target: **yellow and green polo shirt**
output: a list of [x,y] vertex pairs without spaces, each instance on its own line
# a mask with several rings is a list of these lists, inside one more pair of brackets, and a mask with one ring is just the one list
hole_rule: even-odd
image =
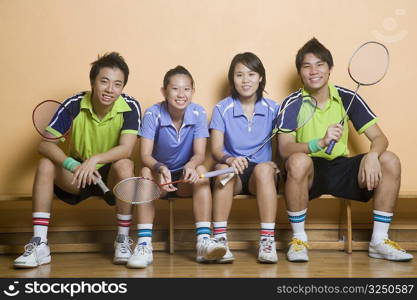
[[[122,93],[114,103],[112,109],[100,120],[94,111],[91,99],[91,92],[82,92],[65,100],[62,105],[71,116],[59,110],[52,119],[47,130],[56,136],[60,136],[66,133],[71,126],[71,147],[69,155],[78,160],[83,161],[96,154],[105,152],[118,145],[121,134],[132,134],[137,135],[140,126],[141,114],[141,109],[139,103],[132,97]],[[102,163],[96,167],[101,167]]]
[[[341,119],[345,114],[347,108],[354,94],[353,91],[337,86],[335,86],[329,83],[329,100],[324,108],[317,108],[311,120],[295,132],[289,133],[296,137],[296,142],[301,143],[307,143],[313,139],[323,138],[329,125],[339,123]],[[335,146],[331,155],[326,154],[324,149],[318,152],[308,154],[313,157],[321,157],[330,160],[342,156],[349,156],[348,143],[348,121],[349,119],[359,134],[362,134],[366,129],[375,124],[378,120],[376,116],[362,98],[357,94],[348,112],[347,119],[344,124],[344,129],[342,137]],[[287,96],[280,107],[283,108],[291,102],[301,96],[308,95],[308,93],[305,89],[301,89]],[[285,128],[285,123],[279,127]],[[288,121],[289,116],[285,117]]]

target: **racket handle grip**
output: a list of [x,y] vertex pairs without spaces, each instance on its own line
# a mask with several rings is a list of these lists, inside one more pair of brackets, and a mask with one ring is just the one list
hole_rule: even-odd
[[105,185],[101,178],[100,177],[97,181],[97,185],[102,189],[103,193],[107,193],[109,190],[107,186]]
[[208,172],[204,174],[200,175],[200,178],[209,178],[214,177],[225,174],[230,173],[234,173],[234,169],[233,167],[229,167],[229,168],[219,170]]
[[335,141],[334,139],[330,141],[329,145],[328,145],[326,150],[325,153],[329,155],[332,153],[333,149],[336,144],[336,139]]

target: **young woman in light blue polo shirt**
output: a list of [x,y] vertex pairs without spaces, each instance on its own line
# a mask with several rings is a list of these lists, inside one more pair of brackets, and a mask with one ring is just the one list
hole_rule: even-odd
[[[144,165],[142,172],[143,177],[154,179],[160,183],[168,183],[182,178],[187,181],[176,186],[168,185],[163,187],[165,193],[174,192],[178,196],[188,197],[192,195],[194,216],[196,221],[197,249],[197,262],[214,261],[224,256],[226,249],[224,245],[211,238],[210,226],[212,209],[212,202],[210,186],[208,179],[199,179],[199,174],[206,173],[206,168],[202,165],[205,159],[206,142],[209,136],[206,113],[203,107],[191,102],[194,91],[194,81],[189,71],[180,65],[166,73],[161,90],[165,100],[152,106],[145,112],[141,128],[141,158]],[[133,268],[144,268],[153,262],[151,238],[152,240],[152,228],[155,212],[154,202],[137,206],[138,234],[138,242],[131,257],[128,261],[127,266]]]
[[263,97],[266,80],[265,70],[261,61],[255,54],[247,52],[234,56],[229,69],[228,78],[232,94],[218,103],[214,109],[210,125],[211,135],[211,149],[214,159],[218,162],[216,169],[234,167],[238,175],[223,186],[221,180],[226,176],[221,176],[215,181],[213,195],[214,237],[228,248],[224,257],[217,262],[226,263],[232,262],[234,258],[227,245],[227,222],[231,208],[234,194],[252,194],[257,196],[261,225],[258,261],[266,263],[277,263],[277,258],[275,240],[275,224],[277,205],[277,198],[276,189],[278,168],[272,160],[272,154],[271,143],[266,144],[261,150],[252,155],[271,134],[279,106],[276,102]]

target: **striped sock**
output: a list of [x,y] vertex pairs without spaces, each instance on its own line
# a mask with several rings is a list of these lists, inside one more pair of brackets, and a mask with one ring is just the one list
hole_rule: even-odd
[[223,221],[219,222],[213,222],[213,228],[214,238],[216,239],[223,238],[227,239],[227,221]]
[[374,210],[373,213],[373,231],[371,240],[371,244],[375,245],[383,241],[388,238],[388,232],[393,215],[393,213],[389,213],[381,211]]
[[201,240],[203,238],[210,238],[211,235],[210,222],[195,222],[196,230],[197,241]]
[[153,229],[153,224],[138,224],[137,226],[137,230],[138,244],[146,243],[147,245],[151,245],[152,241]]
[[288,216],[292,229],[293,233],[293,237],[294,237],[305,242],[309,241],[308,240],[305,230],[304,225],[305,227],[305,221],[307,213],[307,209],[305,209],[297,212],[293,212],[287,211]]
[[129,231],[131,223],[132,217],[132,215],[127,215],[117,214],[118,230],[118,234],[129,235]]
[[260,239],[265,239],[275,240],[275,223],[261,223],[260,235]]
[[34,236],[39,237],[40,237],[42,242],[46,242],[47,240],[47,235],[50,217],[50,213],[44,212],[34,212],[32,215],[32,219],[34,232]]

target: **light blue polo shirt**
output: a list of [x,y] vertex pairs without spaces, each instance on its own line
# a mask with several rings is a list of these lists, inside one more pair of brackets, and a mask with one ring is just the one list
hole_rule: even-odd
[[[245,116],[242,107],[240,100],[228,97],[219,102],[214,108],[210,125],[210,129],[218,130],[224,133],[224,152],[235,157],[240,156],[247,157],[257,150],[270,135],[274,127],[276,116],[280,106],[274,101],[269,99],[263,98],[259,100],[255,103],[254,115],[251,121]],[[271,140],[258,152],[254,156],[249,158],[251,162],[260,163],[272,160]]]
[[152,106],[146,110],[139,135],[143,137],[154,141],[154,144],[152,156],[158,161],[163,163],[172,171],[180,170],[190,159],[193,155],[193,141],[196,139],[209,137],[207,118],[206,112],[202,106],[191,102],[187,107],[185,111],[183,123],[178,132],[175,127],[168,111],[166,102],[164,101]]

